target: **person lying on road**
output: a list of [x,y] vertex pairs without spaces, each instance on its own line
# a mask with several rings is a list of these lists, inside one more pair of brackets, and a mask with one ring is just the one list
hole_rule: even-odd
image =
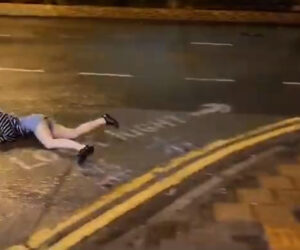
[[112,117],[108,114],[106,114],[95,120],[84,123],[75,128],[67,128],[62,125],[58,124],[52,119],[42,114],[34,114],[20,118],[16,116],[9,114],[0,111],[0,143],[15,141],[17,138],[31,134],[34,134],[37,139],[48,149],[73,149],[77,151],[78,163],[82,164],[89,155],[93,154],[94,150],[94,147],[90,145],[84,145],[72,140],[95,129],[105,125],[112,126],[119,129],[119,124],[117,120]]

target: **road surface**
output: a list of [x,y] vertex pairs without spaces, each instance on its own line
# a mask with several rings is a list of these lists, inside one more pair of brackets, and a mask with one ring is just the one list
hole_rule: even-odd
[[97,153],[82,168],[76,165],[73,151],[46,151],[33,139],[27,139],[15,144],[1,146],[0,194],[0,248],[24,242],[32,233],[44,228],[52,227],[76,211],[101,197],[115,187],[145,173],[157,165],[214,141],[224,139],[260,126],[299,114],[300,94],[300,74],[299,67],[300,35],[296,27],[184,24],[90,20],[79,19],[0,18],[0,71],[1,109],[21,115],[32,113],[42,113],[54,117],[57,121],[70,126],[95,118],[106,112],[118,117],[122,126],[120,130],[101,130],[84,137],[79,141],[95,144]]

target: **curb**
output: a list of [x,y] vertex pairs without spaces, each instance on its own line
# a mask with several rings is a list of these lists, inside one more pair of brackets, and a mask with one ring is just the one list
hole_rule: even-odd
[[149,223],[154,223],[163,219],[170,217],[171,214],[174,215],[181,212],[183,209],[192,204],[193,200],[206,195],[214,190],[218,187],[242,172],[248,169],[258,161],[262,161],[276,154],[286,151],[286,147],[282,146],[275,146],[265,151],[261,152],[254,156],[250,156],[246,159],[239,162],[229,167],[217,174],[213,176],[203,183],[202,183],[195,187],[185,194],[175,200],[170,204],[163,209],[148,220]]
[[177,21],[200,22],[223,23],[241,23],[266,24],[300,25],[300,12],[269,12],[247,11],[223,11],[205,10],[177,9],[139,8],[105,7],[81,6],[59,6],[35,4],[18,4],[0,3],[0,16],[39,17],[56,17],[79,18],[119,19],[132,20],[143,20],[166,21]]

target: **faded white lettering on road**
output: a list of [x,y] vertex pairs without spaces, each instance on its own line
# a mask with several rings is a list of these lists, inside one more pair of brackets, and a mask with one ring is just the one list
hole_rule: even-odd
[[146,146],[147,149],[151,149],[151,150],[155,149],[165,153],[167,155],[172,157],[184,154],[190,151],[196,147],[193,143],[186,141],[181,142],[173,141],[170,142],[170,141],[163,139],[159,137],[155,137],[150,145]]
[[58,160],[59,156],[53,152],[44,150],[29,150],[25,149],[18,152],[17,156],[10,156],[8,157],[10,161],[11,162],[26,170],[30,170],[46,166],[53,162]]
[[[90,178],[93,177],[97,178],[95,182],[100,188],[106,189],[125,181],[130,179],[132,171],[127,168],[117,164],[109,163],[101,157],[97,159],[90,159],[85,162],[83,167],[78,168],[83,175]],[[23,149],[18,151],[13,155],[4,155],[4,157],[7,157],[10,163],[22,169],[31,171],[37,169],[41,167],[51,167],[50,165],[66,159],[66,157],[62,157],[57,153],[51,151],[45,150],[35,150]],[[70,151],[63,150],[59,150],[59,152],[66,152],[70,157],[74,157],[74,155],[70,155]]]
[[138,137],[143,136],[148,133],[155,133],[162,129],[170,127],[170,128],[175,127],[177,127],[179,123],[180,124],[186,123],[186,121],[174,115],[168,115],[161,118],[156,119],[152,121],[145,123],[134,125],[133,128],[125,130],[126,131],[119,131],[105,130],[105,133],[125,141],[129,138],[134,138]]
[[124,141],[135,138],[144,136],[148,134],[155,133],[163,129],[170,128],[174,128],[180,125],[187,123],[190,117],[199,117],[210,114],[215,113],[228,113],[231,111],[231,107],[226,104],[210,103],[212,104],[204,104],[200,106],[198,110],[187,114],[185,118],[183,117],[179,117],[175,115],[167,115],[157,119],[143,123],[134,125],[133,127],[122,131],[110,130],[105,130],[105,133],[109,135]]

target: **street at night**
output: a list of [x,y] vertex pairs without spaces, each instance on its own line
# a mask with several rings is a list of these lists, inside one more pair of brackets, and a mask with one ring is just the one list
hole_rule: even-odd
[[[139,185],[135,183],[136,179],[158,167],[168,168],[171,160],[181,159],[209,145],[222,144],[226,140],[283,120],[299,116],[300,96],[300,35],[298,27],[274,25],[218,24],[107,20],[87,19],[0,17],[0,70],[1,110],[21,116],[33,113],[42,113],[69,127],[97,118],[106,113],[111,114],[120,121],[120,129],[109,128],[99,129],[79,139],[82,143],[95,145],[95,153],[80,167],[76,162],[76,153],[70,150],[47,150],[32,137],[1,145],[0,170],[0,248],[5,249],[11,246],[24,244],[29,249],[105,249],[178,249],[170,246],[155,245],[148,248],[133,244],[124,246],[120,237],[168,206],[177,198],[199,184],[202,179],[198,171],[193,180],[187,179],[182,189],[176,187],[181,181],[168,186],[156,195],[141,196],[143,209],[139,210],[139,203],[119,213],[117,209],[109,216],[108,211],[155,182],[163,184],[165,177],[175,173],[173,169]],[[93,229],[92,225],[82,233],[74,234],[75,240],[63,238],[101,214],[107,216]],[[225,249],[250,250],[246,245],[233,245],[227,244]],[[109,203],[105,203],[111,194],[117,196]],[[212,168],[210,175],[217,174],[219,168]],[[224,249],[217,245],[202,249]],[[112,244],[117,240],[121,241],[122,248]],[[86,211],[84,215],[75,216],[78,211]],[[193,156],[183,164],[192,164]],[[136,184],[134,192],[129,188]],[[126,221],[127,211],[131,217]],[[103,205],[95,204],[102,201]]]

